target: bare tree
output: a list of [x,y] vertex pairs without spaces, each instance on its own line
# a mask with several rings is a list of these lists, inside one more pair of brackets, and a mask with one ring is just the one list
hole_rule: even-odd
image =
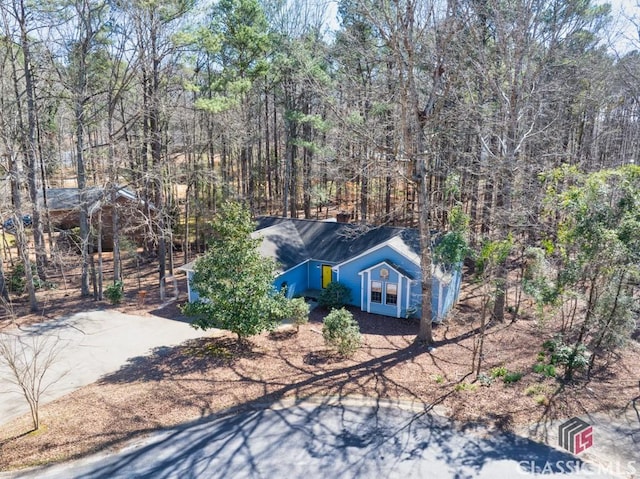
[[29,406],[34,430],[38,430],[40,426],[39,408],[41,397],[52,384],[59,380],[61,376],[51,377],[45,377],[55,363],[62,346],[58,337],[37,335],[32,335],[26,337],[4,333],[0,335],[0,364],[5,364],[9,371],[9,382],[17,386],[23,395]]

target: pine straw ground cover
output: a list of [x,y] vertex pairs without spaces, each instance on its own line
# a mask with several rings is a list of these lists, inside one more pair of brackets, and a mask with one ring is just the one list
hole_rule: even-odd
[[490,374],[492,368],[505,367],[508,371],[524,373],[520,381],[507,385],[498,377],[489,386],[483,386],[470,374],[475,332],[478,326],[476,309],[463,301],[452,321],[434,330],[439,347],[430,353],[414,341],[418,322],[376,316],[354,311],[363,333],[363,346],[352,358],[342,359],[326,350],[321,333],[323,310],[314,310],[310,322],[298,331],[284,330],[259,336],[240,346],[232,335],[190,341],[174,348],[160,348],[150,356],[133,358],[117,372],[41,408],[42,428],[37,432],[30,432],[30,419],[25,417],[0,427],[0,469],[5,470],[76,458],[91,452],[119,447],[129,440],[142,437],[152,431],[199,419],[232,407],[250,406],[254,402],[270,404],[284,398],[304,398],[312,396],[361,396],[407,400],[428,405],[437,405],[453,418],[464,421],[475,421],[504,429],[592,412],[615,412],[623,409],[631,398],[637,396],[637,366],[640,356],[637,343],[615,358],[615,364],[606,370],[599,371],[588,384],[583,381],[568,385],[533,372],[532,368],[543,341],[553,336],[552,324],[541,328],[532,320],[490,325],[486,338],[483,370]]

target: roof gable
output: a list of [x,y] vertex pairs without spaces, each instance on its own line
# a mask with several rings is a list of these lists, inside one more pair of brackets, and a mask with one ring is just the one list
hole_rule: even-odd
[[386,259],[372,266],[362,270],[357,274],[361,275],[365,273],[365,272],[369,272],[380,267],[380,266],[385,265],[392,269],[401,276],[403,276],[413,281],[415,278],[413,275],[400,266],[389,260]]

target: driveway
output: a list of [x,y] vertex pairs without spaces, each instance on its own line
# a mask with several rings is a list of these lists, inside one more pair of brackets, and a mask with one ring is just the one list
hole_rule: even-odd
[[632,477],[634,464],[623,465],[624,470],[614,470],[591,465],[563,450],[511,434],[491,431],[475,426],[460,426],[438,415],[405,407],[397,403],[361,401],[331,401],[321,399],[281,403],[268,407],[245,410],[182,427],[159,432],[132,444],[119,452],[98,454],[78,461],[11,474],[0,474],[0,478],[147,478],[305,478],[436,478],[440,479],[561,477],[565,479],[588,478]]
[[[76,389],[94,382],[104,375],[118,370],[130,358],[147,354],[155,347],[176,345],[186,340],[212,334],[196,330],[184,322],[153,316],[135,316],[112,311],[90,311],[76,314],[59,320],[36,324],[11,333],[20,337],[29,346],[35,338],[47,338],[47,347],[55,347],[58,352],[54,361],[44,376],[43,384],[48,387],[41,397],[41,404],[45,404],[71,392]],[[10,382],[11,374],[7,367],[0,360],[0,425],[30,411],[28,405],[16,386]]]

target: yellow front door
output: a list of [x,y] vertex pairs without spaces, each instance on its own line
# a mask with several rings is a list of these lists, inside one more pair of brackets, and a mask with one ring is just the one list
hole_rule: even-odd
[[326,288],[328,285],[332,280],[332,270],[331,266],[327,265],[322,265],[322,288]]

